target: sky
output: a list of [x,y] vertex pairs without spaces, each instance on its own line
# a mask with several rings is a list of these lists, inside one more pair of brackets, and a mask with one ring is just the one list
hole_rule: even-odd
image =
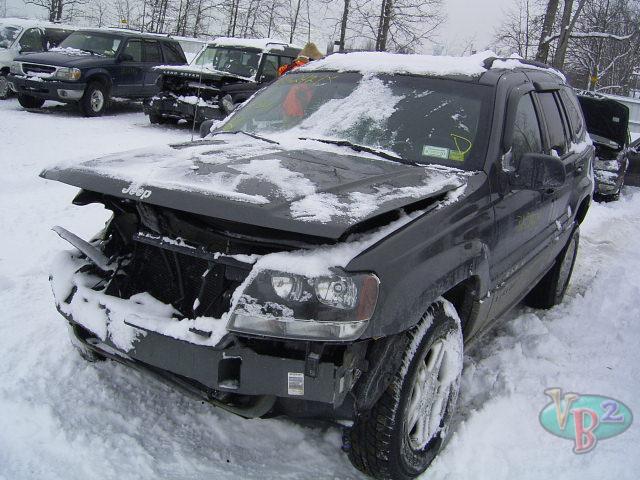
[[[460,54],[464,48],[472,43],[475,50],[482,50],[490,43],[493,36],[494,29],[499,26],[503,10],[514,4],[516,0],[443,0],[443,5],[448,20],[440,28],[437,41],[441,46],[435,48],[443,53]],[[30,6],[25,7],[23,0],[0,0],[0,16],[4,1],[7,1],[7,12],[9,16],[37,14],[43,10]]]

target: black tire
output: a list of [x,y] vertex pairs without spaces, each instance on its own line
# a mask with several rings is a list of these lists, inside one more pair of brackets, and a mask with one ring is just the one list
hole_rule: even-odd
[[11,95],[11,90],[8,83],[7,76],[4,74],[0,74],[0,100],[4,100],[10,97]]
[[563,299],[571,277],[579,245],[579,227],[576,226],[567,244],[559,254],[551,270],[538,282],[525,299],[525,304],[530,307],[540,309],[549,309],[561,303]]
[[[416,477],[426,470],[446,442],[458,395],[462,363],[462,337],[459,320],[454,308],[449,302],[441,299],[428,309],[417,327],[406,333],[411,341],[404,355],[402,366],[383,395],[369,411],[359,412],[349,434],[349,458],[355,467],[366,474],[379,479],[391,479],[408,480]],[[420,409],[427,408],[432,412],[439,392],[441,392],[440,414],[432,421],[439,424],[434,433],[423,435],[429,438],[421,446],[416,446],[414,437],[417,433],[417,423],[411,426],[411,413],[415,411],[416,398],[429,398],[427,402],[418,402]],[[427,368],[436,345],[443,343],[447,345],[441,364],[445,366],[446,374],[441,383],[435,382],[435,389],[418,397],[414,394],[417,385],[421,385],[419,392],[428,384],[419,382],[421,369]],[[430,379],[439,380],[441,371]]]
[[18,94],[18,101],[20,105],[24,108],[29,109],[33,109],[42,107],[46,101],[44,99],[24,94]]
[[107,110],[109,102],[109,95],[108,90],[102,83],[94,81],[88,84],[83,95],[79,102],[79,107],[82,114],[88,117],[97,117],[102,115]]
[[150,115],[149,113],[149,120],[151,124],[164,124],[165,122],[165,118],[160,115],[151,113]]

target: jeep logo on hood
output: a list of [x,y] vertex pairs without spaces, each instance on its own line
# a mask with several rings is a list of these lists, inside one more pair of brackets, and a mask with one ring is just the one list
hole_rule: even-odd
[[127,187],[121,190],[123,194],[126,194],[131,196],[138,197],[142,200],[151,197],[152,191],[144,188],[143,186],[139,184],[132,183]]

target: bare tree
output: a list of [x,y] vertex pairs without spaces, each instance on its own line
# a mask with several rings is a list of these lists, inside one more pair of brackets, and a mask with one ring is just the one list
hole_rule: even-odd
[[381,51],[392,50],[398,52],[411,52],[420,49],[424,41],[432,37],[435,31],[444,19],[441,6],[441,0],[362,0],[354,6],[358,14],[356,22],[360,24],[365,38],[374,40],[376,50]]
[[503,20],[501,24],[494,32],[494,41],[498,50],[505,55],[516,53],[523,58],[528,59],[533,58],[536,53],[536,49],[541,33],[543,17],[539,2],[532,0],[518,0],[517,3],[503,12]]
[[24,4],[29,4],[43,8],[47,10],[49,22],[57,22],[68,19],[64,16],[65,12],[75,6],[87,3],[87,0],[25,0]]

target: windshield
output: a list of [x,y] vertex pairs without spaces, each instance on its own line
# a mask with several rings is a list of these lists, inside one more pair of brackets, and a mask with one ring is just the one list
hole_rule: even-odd
[[109,57],[114,57],[122,40],[117,36],[92,32],[75,32],[70,35],[59,45],[58,49],[66,49],[70,51],[76,50],[82,52]]
[[391,75],[365,76],[355,73],[311,72],[288,74],[257,95],[234,114],[220,127],[218,131],[243,131],[274,138],[285,135],[289,138],[309,138],[344,141],[395,154],[408,163],[433,163],[467,169],[482,169],[488,134],[488,116],[491,88],[467,82],[413,76]]
[[23,28],[17,26],[7,25],[0,25],[0,48],[9,48],[15,41],[19,35]]
[[225,48],[210,46],[203,51],[198,57],[196,61],[196,65],[201,66],[215,70],[226,72],[239,76],[247,78],[251,78],[256,75],[260,59],[260,52],[252,50],[245,50],[234,48]]

